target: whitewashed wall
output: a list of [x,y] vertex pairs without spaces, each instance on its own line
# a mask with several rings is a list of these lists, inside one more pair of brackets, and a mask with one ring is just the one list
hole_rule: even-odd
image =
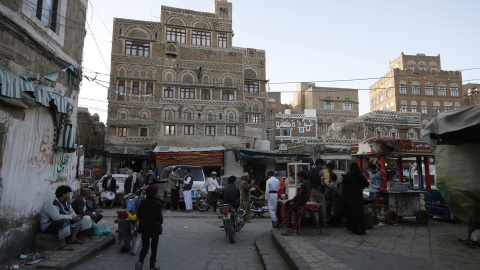
[[29,216],[40,212],[44,202],[53,197],[55,189],[60,185],[69,185],[75,190],[79,189],[80,183],[75,178],[77,161],[75,153],[55,153],[52,146],[53,142],[54,130],[53,118],[47,107],[39,107],[35,109],[26,110],[24,121],[12,118],[7,125],[7,130],[3,161],[2,176],[3,191],[0,198],[0,215],[15,219],[24,216]]

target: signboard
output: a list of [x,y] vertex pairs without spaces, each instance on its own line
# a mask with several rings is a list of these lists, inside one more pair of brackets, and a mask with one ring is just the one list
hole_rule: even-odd
[[220,151],[214,151],[192,152],[163,152],[155,153],[156,164],[164,166],[184,164],[190,165],[209,166],[224,166],[224,151],[222,150]]
[[360,142],[351,146],[350,153],[352,155],[375,155],[388,154],[393,156],[412,155],[434,155],[434,151],[426,141],[395,140],[394,139],[388,140],[376,139],[373,141],[366,141]]
[[115,146],[111,146],[109,152],[113,154],[119,154],[138,155],[147,155],[146,150],[143,148],[134,146],[120,145],[113,145]]

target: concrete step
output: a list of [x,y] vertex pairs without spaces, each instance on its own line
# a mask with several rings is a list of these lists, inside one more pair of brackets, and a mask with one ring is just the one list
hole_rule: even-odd
[[277,249],[274,244],[272,240],[272,236],[271,232],[267,232],[261,235],[255,242],[256,249],[261,258],[263,266],[267,270],[288,270],[289,268],[286,263],[282,256]]

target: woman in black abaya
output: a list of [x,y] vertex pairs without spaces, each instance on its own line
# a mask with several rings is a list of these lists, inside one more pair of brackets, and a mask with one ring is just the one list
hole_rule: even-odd
[[352,163],[350,166],[350,171],[346,175],[344,181],[344,195],[346,210],[346,216],[347,228],[349,232],[354,234],[361,235],[366,235],[364,220],[363,205],[363,189],[369,186],[368,182],[363,175],[362,175],[357,163]]

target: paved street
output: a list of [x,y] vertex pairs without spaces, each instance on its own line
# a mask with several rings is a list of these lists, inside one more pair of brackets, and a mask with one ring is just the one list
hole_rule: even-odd
[[324,229],[321,234],[316,230],[307,228],[302,230],[300,235],[287,236],[283,237],[287,242],[303,259],[313,269],[438,269],[480,269],[480,249],[471,249],[456,239],[466,239],[468,227],[464,224],[435,219],[431,220],[428,226],[423,226],[416,223],[414,218],[405,218],[398,225],[390,226],[376,227],[372,230],[367,230],[367,236],[360,236],[348,234],[345,228],[336,227]]
[[[270,219],[266,217],[262,219],[256,219],[246,225],[237,235],[237,242],[233,245],[225,237],[225,233],[218,227],[223,223],[212,213],[211,209],[206,213],[195,211],[188,214],[173,212],[164,212],[163,234],[160,238],[157,255],[157,265],[164,269],[263,269],[259,256],[253,247],[256,238],[264,232],[270,231],[271,227]],[[132,256],[128,254],[120,253],[120,245],[117,243],[81,265],[75,268],[76,270],[105,269],[132,269],[139,256]],[[105,223],[113,227],[114,210],[105,210],[106,218]],[[147,268],[150,253],[145,260]]]

